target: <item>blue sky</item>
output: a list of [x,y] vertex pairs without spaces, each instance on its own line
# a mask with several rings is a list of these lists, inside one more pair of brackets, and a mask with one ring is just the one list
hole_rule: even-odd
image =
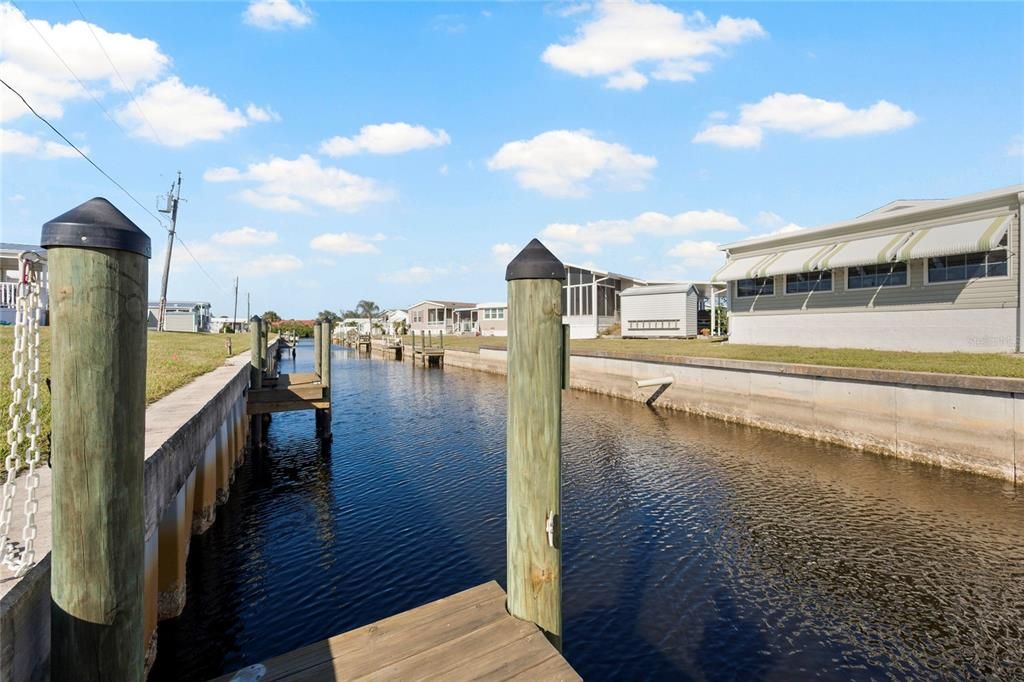
[[[230,314],[234,276],[252,297],[254,313],[273,308],[288,318],[351,307],[364,297],[391,308],[430,298],[504,300],[503,264],[533,236],[540,236],[562,258],[644,278],[702,279],[723,262],[715,245],[777,230],[810,227],[858,215],[893,199],[955,196],[1024,182],[1024,5],[1000,4],[311,3],[264,0],[251,3],[96,3],[70,2],[1,4],[0,75],[150,209],[180,169],[184,175],[179,232],[210,277],[176,248],[169,298],[211,300],[216,314]],[[93,196],[107,196],[154,238],[151,294],[157,295],[166,233],[153,219],[64,145],[5,91],[0,101],[0,226],[3,241],[36,242],[42,222]],[[44,36],[100,103],[91,99],[46,46]]]

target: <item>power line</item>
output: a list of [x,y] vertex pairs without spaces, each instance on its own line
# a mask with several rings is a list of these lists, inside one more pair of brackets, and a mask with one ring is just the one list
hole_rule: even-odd
[[114,71],[122,85],[129,94],[138,111],[160,144],[165,145],[158,132],[151,122],[136,98],[132,89],[129,87],[107,51],[93,29],[93,25],[88,21],[76,0],[71,0],[80,15],[87,26],[95,41],[105,56],[108,62]]
[[127,131],[114,119],[108,111],[85,85],[84,83],[51,44],[24,11],[12,1],[12,4],[25,15],[26,21],[46,45],[54,55],[75,79],[83,90],[104,114],[123,134],[128,135]]
[[117,187],[163,227],[167,229],[162,220],[143,204],[122,185],[104,170],[85,153],[72,142],[59,130],[31,106],[21,93],[0,77],[0,82],[23,102],[30,112],[45,124],[65,142],[94,167],[100,173]]
[[208,279],[218,287],[221,291],[225,291],[224,287],[207,272],[198,259],[193,254],[185,241],[179,235],[177,239],[181,245]]
[[[130,192],[79,148],[48,120],[36,111],[20,92],[0,77],[0,83],[20,99],[30,112],[41,121],[91,165],[102,175],[118,188],[145,212],[153,218],[164,230],[170,230],[158,216],[143,204]],[[210,275],[195,256],[184,241],[179,236],[178,241],[203,273],[220,289],[224,291],[224,287]]]

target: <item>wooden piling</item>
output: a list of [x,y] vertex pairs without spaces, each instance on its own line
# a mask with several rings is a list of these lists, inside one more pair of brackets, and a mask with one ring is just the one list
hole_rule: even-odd
[[[320,374],[325,398],[330,402],[331,390],[331,350],[332,344],[330,322],[321,322],[320,345]],[[332,438],[331,422],[332,418],[332,407],[316,410],[319,418],[318,433],[321,438]]]
[[[257,316],[253,316],[250,320],[250,389],[262,389],[261,350],[262,346],[261,333],[261,319]],[[260,415],[251,415],[250,420],[250,449],[254,452],[258,451],[262,444],[261,437],[262,432]]]
[[50,678],[55,681],[143,680],[144,674],[144,524],[143,485],[149,237],[104,198],[94,198],[43,226],[41,245],[48,249],[52,356],[52,508]]
[[313,351],[314,367],[314,372],[317,377],[321,377],[321,364],[322,360],[321,341],[321,333],[322,331],[320,323],[314,323],[313,330],[313,343],[314,347]]
[[555,647],[561,649],[562,627],[561,599],[560,476],[561,393],[563,381],[563,333],[560,303],[564,266],[535,238],[507,267],[509,318],[508,361],[507,462],[507,607],[511,615],[537,624]]

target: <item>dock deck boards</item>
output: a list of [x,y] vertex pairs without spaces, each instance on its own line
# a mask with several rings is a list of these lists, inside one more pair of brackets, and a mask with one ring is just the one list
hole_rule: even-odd
[[[265,662],[266,672],[261,681],[281,680],[319,682],[368,679],[381,680],[445,679],[450,680],[582,680],[534,624],[516,619],[506,612],[505,592],[493,581],[273,658]],[[217,678],[217,682],[236,680],[236,672]]]

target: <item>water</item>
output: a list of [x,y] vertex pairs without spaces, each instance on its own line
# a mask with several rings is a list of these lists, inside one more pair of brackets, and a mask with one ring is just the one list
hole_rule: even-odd
[[[1024,670],[1024,495],[1003,483],[587,394],[564,394],[563,532],[565,657],[587,679],[834,679],[933,678],[1020,679]],[[322,453],[313,437],[313,413],[275,414],[266,455],[246,462],[213,528],[191,542],[186,612],[161,624],[154,680],[204,680],[496,578],[504,585],[504,378],[453,368],[425,371],[337,349],[334,355],[334,443]],[[310,371],[311,346],[300,346],[297,364],[285,359],[281,371]]]

